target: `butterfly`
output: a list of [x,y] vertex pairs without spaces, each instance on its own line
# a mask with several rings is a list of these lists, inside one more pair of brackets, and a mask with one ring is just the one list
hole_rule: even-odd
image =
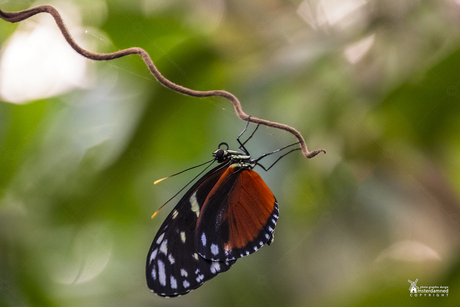
[[279,157],[268,169],[259,163],[260,159],[296,144],[291,144],[252,160],[244,145],[254,134],[258,126],[243,144],[239,139],[248,127],[249,121],[237,139],[241,152],[229,149],[228,143],[221,143],[213,154],[213,162],[220,163],[204,175],[186,192],[162,224],[152,242],[146,261],[146,276],[148,288],[159,296],[172,297],[185,294],[199,287],[205,282],[226,271],[240,258],[252,254],[266,244],[270,245],[274,239],[274,231],[279,215],[277,200],[267,185],[253,168],[258,165],[267,171],[284,156],[298,148],[293,149]]

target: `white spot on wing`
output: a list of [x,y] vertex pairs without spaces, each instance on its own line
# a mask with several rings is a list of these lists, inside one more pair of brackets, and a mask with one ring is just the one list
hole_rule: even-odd
[[186,239],[186,237],[185,232],[181,231],[183,232],[180,232],[180,236],[182,243],[185,243]]
[[220,271],[220,263],[217,261],[213,261],[211,265],[211,269],[210,267],[212,273],[215,274]]
[[149,264],[151,264],[151,262],[155,259],[157,255],[158,249],[156,249],[151,253],[150,257]]
[[181,269],[180,272],[181,272],[181,276],[186,277],[188,277],[188,274],[186,270],[185,269]]
[[166,256],[167,252],[167,240],[164,240],[160,247],[160,251],[164,253]]
[[156,242],[158,244],[160,244],[164,237],[165,233],[162,233],[158,238]]
[[203,246],[206,246],[206,241],[207,241],[205,233],[203,232],[201,237],[201,241]]
[[155,265],[152,269],[151,274],[152,279],[155,280],[156,280],[157,276],[156,275]]
[[172,275],[170,278],[170,284],[172,289],[177,289],[177,281]]
[[168,257],[169,260],[172,265],[173,263],[174,265],[175,261],[174,257],[170,254]]
[[183,283],[184,288],[188,288],[190,285],[190,283],[186,280],[184,280]]
[[173,219],[177,218],[178,214],[178,212],[175,208],[172,213],[172,219]]
[[219,253],[219,249],[217,245],[215,244],[211,244],[211,252],[213,255],[217,255]]
[[162,286],[166,286],[166,276],[165,267],[164,263],[160,260],[159,259],[157,263],[158,265],[158,275],[159,281]]
[[199,254],[195,253],[191,256],[195,257],[193,258],[198,261],[199,260],[198,255]]
[[190,198],[191,210],[196,213],[196,214],[198,218],[200,213],[199,210],[199,205],[196,196],[196,191]]

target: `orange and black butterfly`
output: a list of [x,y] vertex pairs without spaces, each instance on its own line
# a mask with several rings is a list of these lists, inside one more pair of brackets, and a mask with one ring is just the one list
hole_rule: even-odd
[[146,274],[148,287],[155,293],[161,296],[172,297],[185,294],[201,286],[204,282],[229,269],[239,258],[252,254],[264,245],[272,243],[274,238],[274,231],[279,214],[277,200],[269,188],[253,168],[258,165],[267,171],[282,157],[297,149],[293,149],[278,158],[270,167],[266,168],[258,162],[263,158],[298,143],[292,144],[252,160],[244,145],[254,134],[258,126],[243,144],[239,138],[247,130],[247,125],[237,139],[241,152],[230,150],[227,143],[221,143],[213,154],[213,162],[221,163],[201,177],[183,196],[161,226],[153,241],[147,257]]

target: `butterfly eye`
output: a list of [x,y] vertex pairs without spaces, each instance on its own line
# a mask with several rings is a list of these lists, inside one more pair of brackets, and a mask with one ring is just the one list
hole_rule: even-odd
[[213,154],[216,159],[219,163],[223,162],[225,159],[225,151],[223,149],[219,149],[215,151],[214,154]]
[[[213,153],[213,155],[220,164],[226,160],[226,153],[229,148],[228,144],[224,142],[223,142],[218,145],[218,149]],[[220,147],[225,146],[226,148],[225,150]]]

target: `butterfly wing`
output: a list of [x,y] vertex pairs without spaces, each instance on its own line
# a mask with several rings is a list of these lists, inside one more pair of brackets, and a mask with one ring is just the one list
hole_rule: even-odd
[[239,169],[229,166],[208,194],[201,210],[195,235],[196,249],[201,256],[207,259],[215,261],[231,261],[250,254],[256,251],[265,244],[272,242],[274,229],[278,218],[278,204],[273,194],[258,174],[250,169]]
[[204,282],[229,269],[236,261],[214,261],[203,258],[197,252],[195,246],[195,231],[198,217],[203,203],[207,196],[226,169],[227,165],[221,164],[204,175],[201,179],[197,181],[181,199],[163,223],[153,241],[147,256],[146,275],[148,287],[158,295],[171,297],[184,294],[201,286]]

